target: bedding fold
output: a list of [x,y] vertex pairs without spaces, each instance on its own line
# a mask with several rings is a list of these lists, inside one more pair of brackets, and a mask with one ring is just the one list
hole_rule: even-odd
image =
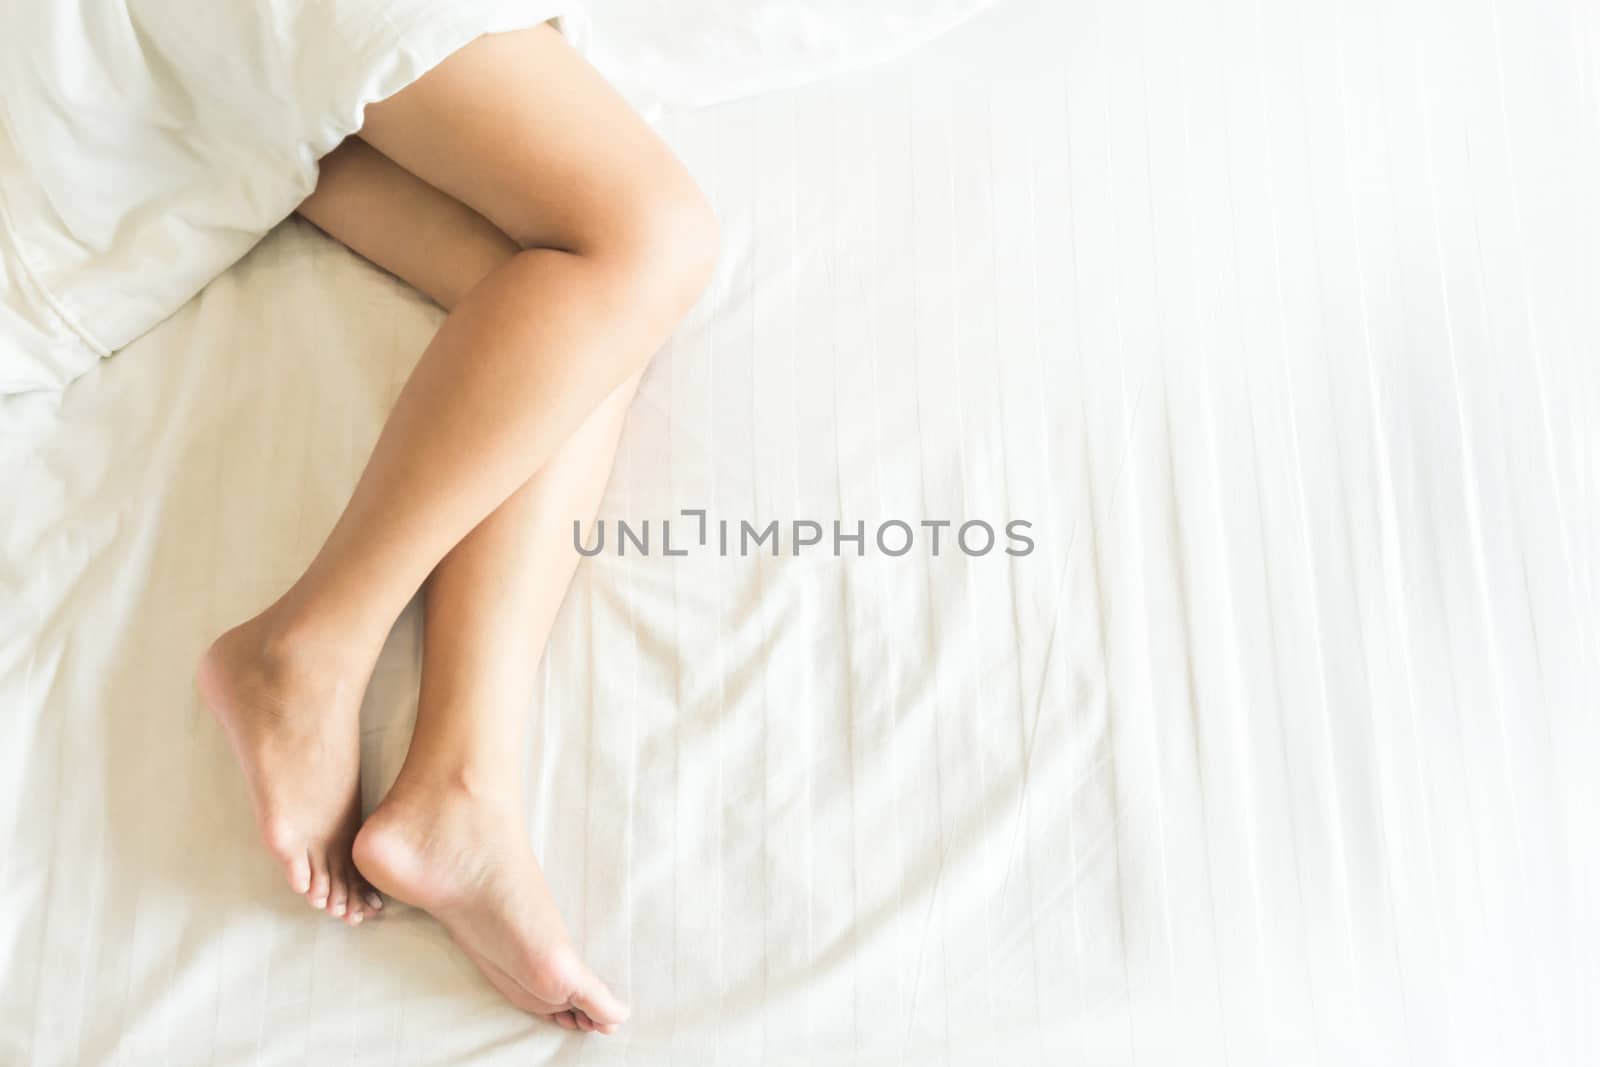
[[48,5],[6,0],[0,62],[0,393],[61,387],[177,310],[295,209],[315,185],[318,159],[360,126],[366,105],[397,92],[475,37],[550,21],[581,44],[582,13],[563,0],[274,0],[244,5],[175,0],[72,0]]
[[964,20],[993,0],[907,0],[776,2],[599,0],[592,12],[568,0],[272,0],[244,5],[181,0],[75,0],[46,4],[4,0],[0,52],[0,394],[62,387],[178,309],[294,210],[315,185],[318,159],[360,126],[365,106],[400,90],[474,37],[553,21],[577,48],[588,48],[591,17],[598,27],[595,63],[647,114],[658,115],[665,105],[700,106],[808,81],[897,55]]

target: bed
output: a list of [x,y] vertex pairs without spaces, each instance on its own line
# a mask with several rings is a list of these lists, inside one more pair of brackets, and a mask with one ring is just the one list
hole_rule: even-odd
[[[0,1062],[26,1064],[1470,1064],[1594,1062],[1600,989],[1600,718],[1600,342],[1596,12],[1557,3],[1004,2],[904,59],[812,85],[659,119],[724,219],[725,253],[712,289],[645,378],[601,512],[613,539],[580,569],[541,667],[526,763],[536,847],[583,952],[636,1007],[621,1036],[583,1039],[510,1010],[430,919],[403,906],[355,931],[308,915],[258,845],[234,763],[189,680],[206,640],[288,585],[329,527],[439,311],[297,221],[287,222],[183,310],[62,394],[6,398],[0,428]],[[362,710],[368,805],[398,769],[414,713],[421,630],[414,605],[393,632]],[[781,550],[739,551],[740,522],[780,524]],[[652,551],[615,552],[617,521],[655,529]],[[704,509],[711,534],[668,557],[658,536],[693,529]],[[970,521],[1000,531],[992,550],[969,552],[955,536]],[[896,519],[914,534],[904,555],[875,543]],[[816,521],[822,544],[793,552],[794,521]]]

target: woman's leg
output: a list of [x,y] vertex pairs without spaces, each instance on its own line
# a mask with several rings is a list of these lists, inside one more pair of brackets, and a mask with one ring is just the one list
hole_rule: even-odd
[[[447,555],[425,583],[424,665],[415,734],[398,781],[355,839],[355,861],[384,891],[438,915],[490,978],[516,1004],[572,1028],[611,1030],[624,1011],[578,959],[531,851],[521,802],[522,738],[538,660],[579,558],[569,539],[572,521],[589,522],[596,513],[639,373],[635,374],[601,404],[545,465]],[[305,217],[358,252],[448,307],[517,252],[517,246],[484,218],[410,174],[356,138],[327,158],[316,193],[300,209]],[[397,216],[411,221],[403,230],[391,225]]]
[[[341,885],[350,886],[348,848],[356,826],[356,716],[367,677],[393,619],[437,563],[551,458],[597,406],[639,371],[704,285],[715,255],[714,224],[701,196],[668,150],[551,29],[482,37],[391,100],[371,107],[361,136],[398,164],[486,218],[520,249],[462,296],[403,389],[349,505],[303,578],[262,614],[219,638],[199,669],[202,693],[233,739],[254,795],[264,838],[285,864],[292,885],[331,910]],[[411,229],[415,218],[387,219],[394,229]]]
[[354,840],[354,863],[382,891],[434,913],[501,991],[518,1006],[569,1027],[610,1031],[626,1017],[626,1009],[579,959],[529,845],[522,790],[523,739],[540,656],[579,557],[571,543],[571,523],[590,521],[599,505],[636,377],[607,399],[539,472],[442,561],[426,584],[424,658],[416,728],[398,780]]

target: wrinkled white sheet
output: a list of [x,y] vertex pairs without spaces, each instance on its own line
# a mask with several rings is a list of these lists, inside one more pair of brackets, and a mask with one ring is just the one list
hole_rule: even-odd
[[[509,1011],[431,921],[404,908],[356,932],[309,916],[259,849],[227,746],[192,694],[188,671],[209,636],[279,591],[307,560],[334,517],[436,312],[302,225],[287,224],[174,318],[66,392],[0,403],[0,1059],[30,1064],[609,1063],[1577,1064],[1596,1060],[1597,917],[1600,419],[1595,13],[1582,5],[1383,3],[1068,5],[1017,0],[886,68],[665,121],[724,218],[727,252],[713,289],[646,378],[602,514],[639,521],[701,506],[726,519],[1031,519],[1038,548],[1030,557],[599,557],[580,568],[530,702],[529,801],[539,851],[582,947],[637,1007],[623,1037],[582,1040]],[[369,803],[399,766],[414,706],[419,619],[408,613],[385,653],[363,712]]]

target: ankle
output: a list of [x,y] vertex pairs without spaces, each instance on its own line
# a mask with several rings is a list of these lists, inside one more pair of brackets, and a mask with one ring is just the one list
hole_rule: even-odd
[[252,621],[273,644],[288,654],[331,656],[360,661],[375,661],[396,619],[370,602],[325,588],[328,583],[313,580],[309,571]]
[[390,794],[401,801],[424,798],[430,806],[444,801],[520,814],[521,784],[519,771],[502,761],[444,760],[434,759],[426,767],[403,766]]
[[294,611],[280,601],[237,628],[249,651],[266,670],[281,674],[309,673],[345,684],[363,685],[381,646],[368,648],[369,642],[344,636],[335,636],[336,632],[317,619]]

